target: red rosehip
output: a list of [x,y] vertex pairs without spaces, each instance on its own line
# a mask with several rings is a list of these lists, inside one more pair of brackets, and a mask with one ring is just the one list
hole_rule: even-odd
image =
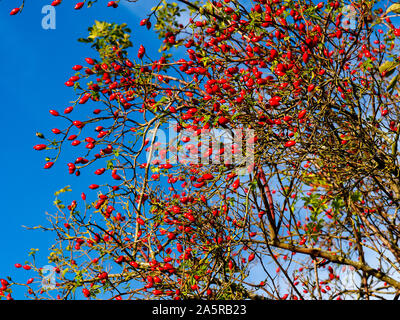
[[44,169],[48,169],[52,167],[54,164],[54,162],[47,162],[44,167]]
[[232,187],[235,191],[240,185],[240,180],[238,179],[234,181],[232,185]]
[[163,292],[161,290],[155,289],[154,291],[153,289],[153,294],[156,295],[161,295]]
[[88,289],[84,288],[83,290],[82,288],[82,293],[83,293],[85,297],[90,297],[90,291]]
[[15,8],[11,10],[10,15],[16,15],[19,11],[20,13],[20,8]]
[[118,7],[118,3],[117,3],[114,1],[109,1],[107,5],[107,7],[111,7],[116,8]]
[[46,148],[47,146],[44,144],[37,144],[39,145],[35,145],[33,148],[36,150],[42,150]]
[[176,235],[174,233],[170,232],[167,234],[168,239],[172,240],[176,238]]
[[73,107],[71,106],[66,108],[65,107],[64,114],[68,114],[72,112],[73,111]]
[[287,147],[291,147],[295,145],[296,143],[296,141],[292,140],[290,140],[286,142],[284,146]]
[[222,125],[227,125],[225,124],[229,123],[229,119],[228,119],[225,117],[221,116],[220,118],[219,116],[218,123]]
[[142,45],[141,44],[138,52],[138,58],[141,59],[142,59],[145,53],[145,47]]
[[84,6],[84,2],[80,2],[76,3],[76,4],[74,8],[75,10],[79,10],[80,9]]
[[307,110],[305,109],[301,111],[300,111],[298,115],[298,119],[300,119],[304,118],[305,114],[306,116]]
[[85,60],[88,64],[93,65],[94,64],[94,60],[93,59],[88,57],[89,58],[85,58]]

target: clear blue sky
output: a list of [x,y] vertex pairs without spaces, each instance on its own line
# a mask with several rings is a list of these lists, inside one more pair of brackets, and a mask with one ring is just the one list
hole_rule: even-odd
[[[52,117],[48,111],[52,109],[63,111],[74,97],[74,91],[63,84],[75,72],[70,68],[76,64],[84,64],[84,58],[96,54],[88,45],[77,42],[78,37],[87,36],[87,29],[96,20],[120,23],[126,22],[132,30],[132,41],[134,45],[132,52],[136,53],[140,44],[144,44],[150,51],[156,52],[159,46],[159,41],[151,31],[139,26],[139,22],[154,4],[157,0],[147,0],[131,5],[120,5],[119,9],[107,8],[106,1],[100,1],[91,9],[73,10],[74,1],[66,1],[56,9],[56,30],[44,30],[40,24],[44,16],[41,12],[43,6],[52,2],[43,0],[27,1],[22,15],[10,16],[9,13],[12,8],[19,6],[20,0],[0,1],[0,58],[1,130],[3,134],[0,151],[2,165],[0,191],[1,206],[0,217],[1,232],[0,251],[0,278],[10,275],[17,280],[26,281],[28,275],[33,276],[32,272],[14,268],[15,263],[24,263],[28,258],[27,254],[31,248],[39,248],[38,264],[47,265],[47,250],[52,242],[54,235],[49,232],[33,231],[25,230],[22,226],[46,225],[45,211],[53,212],[54,192],[70,184],[77,200],[82,191],[87,192],[91,174],[90,170],[85,172],[78,178],[68,173],[65,159],[73,154],[67,154],[50,170],[43,169],[46,151],[39,152],[32,149],[34,145],[43,142],[34,135],[37,131],[50,135],[50,130],[55,127],[63,128],[63,120]],[[19,290],[13,296],[18,299],[24,297]]]

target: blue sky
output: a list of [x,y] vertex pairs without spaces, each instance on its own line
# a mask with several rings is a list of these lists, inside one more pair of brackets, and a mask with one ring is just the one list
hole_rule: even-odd
[[[56,109],[61,113],[74,97],[74,91],[63,84],[75,72],[71,69],[74,64],[84,64],[84,57],[94,56],[95,51],[88,45],[77,42],[78,38],[86,36],[88,27],[96,20],[120,23],[126,22],[132,31],[133,53],[142,44],[154,53],[159,47],[158,40],[151,31],[139,26],[139,22],[154,4],[157,0],[148,0],[130,5],[122,5],[119,9],[107,8],[106,2],[101,1],[90,9],[73,10],[74,2],[66,1],[56,9],[56,30],[44,30],[41,25],[44,16],[41,12],[43,7],[52,1],[28,1],[21,15],[9,16],[10,9],[19,6],[20,1],[12,1],[0,1],[0,61],[1,68],[0,87],[2,115],[1,119],[3,136],[0,151],[2,162],[0,193],[1,204],[0,221],[2,228],[0,246],[0,278],[5,278],[8,274],[17,280],[24,281],[33,273],[20,269],[15,269],[14,263],[24,264],[31,248],[39,248],[38,265],[47,263],[47,249],[52,243],[54,234],[47,232],[25,230],[22,225],[33,226],[46,224],[45,212],[53,212],[54,192],[69,184],[72,188],[73,194],[77,199],[82,191],[88,192],[87,186],[91,176],[88,172],[83,172],[80,178],[68,174],[65,159],[73,154],[67,152],[51,170],[43,169],[46,153],[35,151],[32,146],[43,142],[34,135],[38,131],[51,136],[50,130],[55,127],[63,127],[63,121],[49,115],[49,109]],[[24,298],[19,291],[14,294],[14,298]]]

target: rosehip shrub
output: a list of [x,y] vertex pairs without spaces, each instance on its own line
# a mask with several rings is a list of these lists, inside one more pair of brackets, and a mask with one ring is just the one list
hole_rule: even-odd
[[[77,61],[63,83],[71,90],[72,104],[50,108],[55,128],[32,148],[46,155],[43,175],[59,166],[69,174],[90,176],[92,182],[83,184],[76,199],[66,204],[61,195],[71,190],[68,186],[56,193],[55,212],[49,215],[50,226],[40,228],[55,232],[55,242],[48,259],[56,268],[57,287],[50,290],[60,299],[79,298],[148,299],[348,299],[393,298],[400,289],[399,207],[400,203],[399,122],[400,116],[398,88],[399,73],[398,26],[391,19],[400,12],[398,3],[388,6],[365,0],[324,2],[264,0],[243,1],[219,0],[190,1],[177,0],[175,4],[165,3],[144,14],[134,27],[144,40],[148,32],[156,32],[160,39],[160,53],[154,52],[144,43],[130,41],[130,30],[127,25],[98,21],[89,29],[89,35],[79,40],[92,46],[92,55]],[[30,264],[15,264],[18,273],[26,273],[29,298],[40,298],[47,294],[43,288],[36,288],[32,276],[44,277],[34,261]],[[1,279],[0,297],[11,299],[12,288],[20,282]],[[75,155],[64,163],[58,155],[68,149]],[[74,8],[86,10],[86,2],[77,2]],[[118,1],[109,1],[107,7],[118,8]],[[53,0],[52,5],[62,7],[68,3]],[[24,12],[22,6],[11,11],[11,15]]]

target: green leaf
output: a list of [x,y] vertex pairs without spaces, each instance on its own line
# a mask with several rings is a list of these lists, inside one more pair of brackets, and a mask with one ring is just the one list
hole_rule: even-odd
[[61,274],[62,278],[64,278],[66,273],[68,272],[69,268],[65,268],[65,270],[64,268]]
[[353,193],[349,196],[351,196],[351,200],[354,202],[356,202],[360,201],[362,197],[361,192],[357,191]]
[[399,62],[395,61],[385,61],[379,68],[379,72],[381,73],[385,71],[386,71],[386,75],[388,76],[394,72],[396,67],[400,64]]
[[389,7],[388,8],[386,11],[386,13],[392,12],[396,13],[400,13],[400,3],[397,3],[393,4]]
[[392,94],[395,87],[400,77],[400,74],[397,74],[396,76],[392,78],[387,88],[387,91]]
[[72,190],[69,185],[55,192],[55,196],[57,196],[61,193],[67,192],[71,192]]
[[31,248],[29,253],[28,256],[35,255],[36,253],[37,251],[38,253],[39,249]]
[[86,43],[90,43],[94,41],[91,39],[80,38],[79,37],[78,42]]
[[114,168],[113,163],[111,160],[108,160],[107,163],[107,167],[105,167],[109,170],[112,170]]

